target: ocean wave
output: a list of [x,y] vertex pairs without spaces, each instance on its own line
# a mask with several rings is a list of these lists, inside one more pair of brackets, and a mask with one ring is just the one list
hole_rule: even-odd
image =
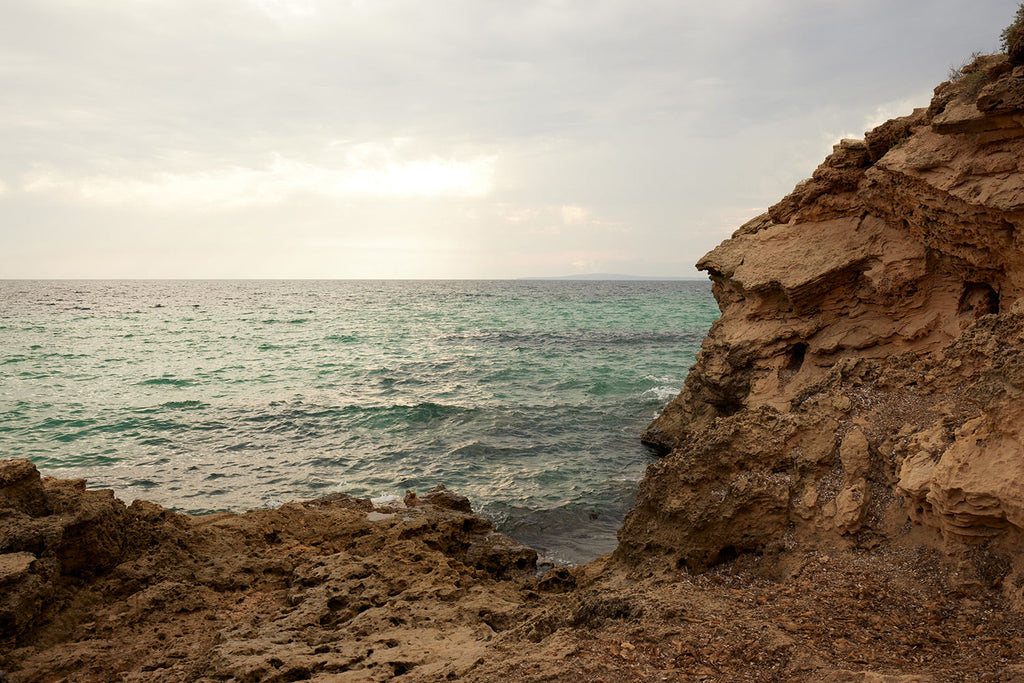
[[657,376],[648,374],[643,377],[644,381],[656,382],[662,384],[670,383],[672,384],[681,383],[682,380],[678,378],[669,376]]
[[181,379],[165,376],[164,377],[148,379],[136,383],[137,386],[169,386],[180,387],[193,386],[197,384],[195,380],[189,379]]
[[210,408],[209,404],[196,400],[186,400],[184,401],[171,401],[160,404],[160,408],[175,409],[193,409]]
[[322,435],[336,430],[355,429],[387,430],[394,428],[406,429],[412,426],[430,426],[445,422],[462,423],[472,419],[479,409],[429,402],[368,406],[353,405],[338,406],[283,404],[271,404],[260,410],[245,408],[234,418],[241,424],[257,425],[261,434],[294,433],[298,436]]
[[672,331],[614,330],[526,331],[522,330],[484,331],[463,332],[439,336],[435,341],[448,345],[485,346],[489,345],[501,347],[546,349],[556,347],[605,347],[666,345],[671,346],[701,344],[708,330],[702,329]]
[[411,405],[397,405],[374,407],[364,407],[350,406],[345,408],[342,412],[356,417],[355,422],[363,426],[390,426],[397,423],[410,424],[425,424],[454,419],[458,420],[467,419],[478,412],[477,409],[453,405],[447,405],[430,402],[424,402]]
[[332,334],[324,337],[324,341],[330,341],[346,343],[352,343],[360,340],[360,336],[353,334]]

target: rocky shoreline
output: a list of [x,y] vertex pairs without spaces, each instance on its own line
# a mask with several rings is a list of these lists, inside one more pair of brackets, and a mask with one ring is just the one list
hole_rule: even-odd
[[266,510],[188,517],[139,500],[126,507],[109,491],[86,490],[85,482],[44,478],[25,460],[0,461],[0,681],[622,681],[1024,681],[1024,173],[1024,54],[980,57],[957,81],[940,84],[930,105],[867,133],[865,140],[844,140],[806,182],[701,260],[722,310],[682,391],[642,437],[665,456],[649,468],[614,552],[584,566],[537,572],[537,554],[498,533],[459,496],[441,487],[386,507],[341,495]]
[[999,592],[978,584],[949,589],[951,576],[940,553],[918,547],[839,551],[830,555],[796,548],[777,556],[746,554],[699,574],[680,572],[654,561],[643,567],[627,566],[609,555],[585,566],[536,573],[536,553],[494,532],[490,523],[471,514],[463,497],[438,488],[419,500],[376,507],[368,500],[339,495],[271,510],[187,517],[139,500],[127,507],[106,490],[86,490],[83,481],[42,478],[28,460],[0,462],[0,627],[0,681],[442,681],[744,681],[789,680],[869,681],[1012,680],[1023,675],[1024,616],[1010,609]]

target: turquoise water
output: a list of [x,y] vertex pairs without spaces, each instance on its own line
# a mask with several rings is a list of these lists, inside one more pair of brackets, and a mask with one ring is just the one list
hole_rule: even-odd
[[126,502],[140,497],[189,513],[264,507],[339,491],[361,496],[398,495],[442,483],[466,496],[503,531],[562,562],[582,562],[615,548],[614,535],[653,456],[638,441],[639,432],[678,391],[717,309],[706,281],[645,281],[0,281],[0,457],[27,457],[49,476],[87,478],[91,487],[111,488]]

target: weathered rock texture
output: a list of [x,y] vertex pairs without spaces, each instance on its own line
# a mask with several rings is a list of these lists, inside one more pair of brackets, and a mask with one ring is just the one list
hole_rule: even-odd
[[528,681],[634,683],[638,681],[1006,681],[1024,677],[1024,615],[1009,612],[995,590],[946,591],[937,552],[913,547],[884,553],[788,553],[785,568],[747,554],[698,576],[670,570],[639,576],[606,557],[580,568],[557,567],[537,578],[533,552],[493,532],[489,523],[469,513],[466,499],[440,488],[386,507],[340,495],[270,510],[188,517],[139,500],[126,507],[107,492],[86,490],[81,481],[42,480],[30,462],[0,460],[0,679],[5,683],[132,681],[151,683],[358,682],[395,680],[424,683],[448,680],[482,683]]
[[637,565],[656,557],[696,571],[739,553],[773,553],[791,547],[871,547],[888,543],[932,544],[960,563],[961,578],[1000,583],[1009,596],[1024,607],[1024,292],[1024,70],[997,56],[979,58],[958,82],[940,84],[930,107],[867,132],[866,140],[843,140],[812,176],[762,216],[750,221],[698,263],[710,276],[721,311],[681,392],[644,434],[645,441],[668,454],[648,470],[638,502],[621,531],[617,557]]
[[127,507],[108,491],[87,491],[83,480],[42,479],[29,460],[0,461],[0,667],[0,680],[276,681],[307,680],[317,673],[335,680],[386,680],[415,668],[424,679],[473,667],[497,628],[507,627],[507,612],[522,600],[513,579],[535,575],[537,553],[495,532],[491,523],[470,513],[467,500],[438,486],[410,508],[401,503],[375,509],[370,501],[337,494],[305,503],[290,503],[279,509],[188,517],[140,500]]

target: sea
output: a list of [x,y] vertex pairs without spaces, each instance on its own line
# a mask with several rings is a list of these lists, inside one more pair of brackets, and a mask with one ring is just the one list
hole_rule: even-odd
[[190,514],[272,507],[337,492],[386,499],[441,484],[470,498],[475,511],[491,519],[499,529],[560,565],[584,562],[616,548],[616,532],[633,501],[645,469],[656,457],[638,441],[643,429],[677,393],[718,310],[706,280],[327,281],[311,280],[31,281],[7,280],[0,283],[0,458],[30,458],[45,476],[88,479],[89,488],[111,488],[126,504],[139,497]]

